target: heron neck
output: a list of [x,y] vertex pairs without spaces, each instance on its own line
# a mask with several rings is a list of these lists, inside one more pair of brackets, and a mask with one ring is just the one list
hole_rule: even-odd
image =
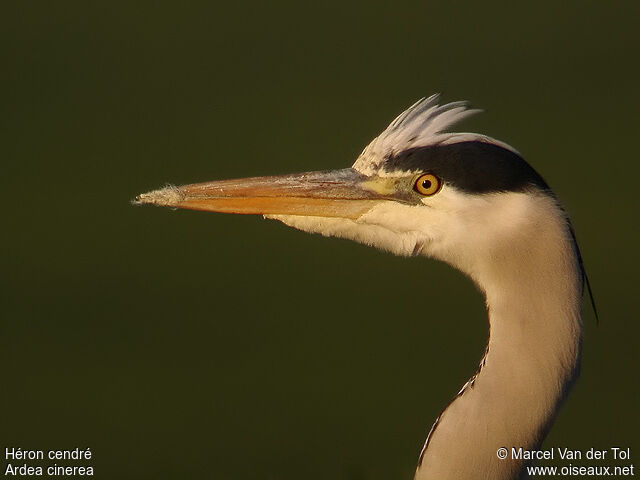
[[581,281],[571,238],[563,223],[557,227],[563,230],[560,243],[557,235],[536,236],[536,242],[526,247],[527,255],[515,254],[509,257],[493,258],[494,263],[476,267],[472,275],[486,295],[490,332],[487,348],[477,373],[465,385],[436,422],[427,441],[416,475],[416,480],[512,479],[517,477],[523,466],[523,460],[497,459],[497,448],[504,447],[511,453],[511,447],[536,448],[542,441],[558,407],[578,369],[581,334],[580,309]]

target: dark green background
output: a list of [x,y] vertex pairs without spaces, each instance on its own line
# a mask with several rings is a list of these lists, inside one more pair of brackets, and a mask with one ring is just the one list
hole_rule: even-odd
[[636,1],[502,2],[227,2],[5,2],[1,10],[0,139],[3,196],[0,355],[2,374],[0,445],[33,449],[91,447],[99,478],[358,479],[410,479],[423,439],[440,410],[476,368],[487,335],[482,298],[468,279],[446,266],[426,259],[401,259],[345,241],[307,235],[259,218],[133,207],[128,202],[135,194],[162,186],[223,178],[345,167],[394,116],[418,98],[441,90],[445,101],[466,99],[487,112],[461,125],[512,143],[545,177],[571,212],[600,310],[600,327],[585,302],[584,371],[544,445],[576,448],[629,446],[638,464],[638,247],[638,94],[639,9]]

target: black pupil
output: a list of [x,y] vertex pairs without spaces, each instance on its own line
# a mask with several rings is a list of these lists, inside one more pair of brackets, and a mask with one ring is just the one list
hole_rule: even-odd
[[427,190],[430,189],[432,185],[432,181],[427,179],[426,179],[422,181],[422,187]]

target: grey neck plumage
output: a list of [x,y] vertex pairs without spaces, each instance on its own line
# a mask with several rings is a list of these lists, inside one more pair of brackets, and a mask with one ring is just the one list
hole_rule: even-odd
[[[560,216],[556,219],[546,219],[538,224],[538,235],[522,242],[522,247],[506,257],[498,253],[483,264],[470,267],[455,265],[470,275],[485,293],[490,326],[490,338],[478,372],[464,387],[439,418],[430,433],[421,456],[415,480],[483,480],[503,480],[519,478],[525,462],[511,458],[511,447],[536,448],[542,441],[567,390],[578,371],[581,336],[580,304],[582,280],[573,242],[565,219]],[[499,447],[508,448],[508,459],[500,460],[496,454]]]

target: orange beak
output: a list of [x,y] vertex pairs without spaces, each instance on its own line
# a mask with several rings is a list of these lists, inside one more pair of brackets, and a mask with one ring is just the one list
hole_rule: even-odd
[[287,215],[334,217],[356,219],[382,200],[392,200],[390,196],[381,194],[366,186],[370,178],[348,167],[342,170],[313,172],[289,175],[260,177],[217,181],[166,188],[139,195],[133,202],[137,204],[151,204],[169,207],[238,214]]

